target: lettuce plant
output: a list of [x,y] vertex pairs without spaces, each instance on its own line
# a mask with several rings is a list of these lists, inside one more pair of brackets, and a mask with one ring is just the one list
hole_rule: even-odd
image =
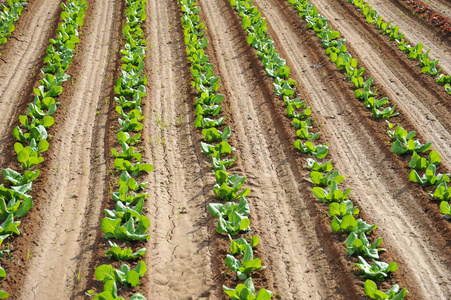
[[247,216],[250,214],[250,210],[249,205],[245,197],[241,196],[240,199],[239,203],[237,203],[230,201],[224,204],[218,203],[210,203],[207,208],[211,215],[216,218],[224,217],[227,218],[227,217],[230,213],[234,211],[243,216]]
[[329,205],[329,216],[338,216],[342,218],[347,215],[355,215],[359,213],[359,209],[356,207],[354,207],[354,205],[351,200],[343,200],[341,203],[333,202]]
[[311,171],[324,172],[332,171],[333,170],[333,166],[330,159],[329,161],[323,163],[319,163],[315,160],[310,158],[307,158],[306,160],[308,167]]
[[241,232],[245,232],[250,230],[250,221],[247,217],[242,215],[236,211],[232,211],[226,215],[220,215],[217,225],[216,231],[221,234],[226,234],[234,236]]
[[95,278],[105,283],[109,281],[114,281],[119,283],[122,285],[130,285],[131,287],[135,287],[139,285],[140,278],[143,277],[147,270],[146,265],[144,261],[140,261],[134,269],[130,269],[130,268],[127,264],[123,264],[119,269],[115,269],[110,265],[102,265],[96,268],[95,273]]
[[328,186],[334,181],[338,184],[342,183],[345,179],[343,175],[342,175],[337,171],[329,171],[325,173],[323,173],[315,171],[311,171],[310,173],[310,177],[314,184],[319,185],[324,187]]
[[261,260],[258,258],[253,259],[253,251],[251,246],[247,245],[244,250],[243,257],[241,261],[236,258],[232,255],[228,254],[225,260],[227,266],[231,271],[236,272],[239,279],[243,280],[247,279],[248,275],[252,272],[258,270],[263,269],[266,267],[261,265]]
[[223,141],[215,145],[211,145],[203,142],[201,142],[201,150],[204,155],[208,156],[212,156],[216,153],[219,153],[219,155],[227,155],[233,153],[231,152],[237,150],[231,146],[227,141]]
[[294,147],[298,149],[301,153],[310,154],[316,157],[317,158],[321,159],[327,156],[329,150],[328,145],[327,143],[320,145],[314,145],[311,141],[307,141],[303,145],[302,140],[299,139],[294,142]]
[[238,284],[236,288],[232,289],[225,286],[223,286],[224,292],[233,300],[267,300],[272,298],[273,294],[272,292],[263,288],[259,290],[257,294],[251,277],[247,278],[243,284]]
[[429,195],[435,198],[440,200],[447,201],[451,200],[451,186],[449,187],[448,187],[446,182],[444,181],[443,181],[437,185],[435,189],[434,193],[430,193]]
[[358,256],[359,262],[353,265],[357,266],[363,273],[360,277],[361,278],[374,279],[379,281],[383,281],[388,275],[391,272],[398,270],[398,266],[396,262],[391,262],[390,264],[372,259],[373,264],[372,266],[368,263],[360,256]]
[[430,152],[427,160],[423,158],[416,153],[416,151],[414,151],[412,155],[412,157],[409,163],[409,167],[413,169],[420,170],[426,170],[429,165],[434,164],[432,165],[436,165],[440,164],[441,158],[438,152],[434,151]]
[[117,244],[110,241],[108,241],[110,248],[104,255],[109,256],[119,261],[124,261],[133,260],[142,257],[146,252],[146,248],[142,248],[135,252],[134,253],[132,249],[127,248],[123,249],[117,245]]
[[227,141],[231,134],[231,128],[228,126],[226,126],[223,132],[222,132],[215,128],[214,127],[205,129],[202,130],[202,135],[203,135],[206,142],[209,143],[223,141]]
[[229,235],[229,239],[231,243],[230,246],[230,253],[233,255],[243,255],[246,248],[249,244],[252,248],[255,248],[259,243],[259,239],[257,236],[253,236],[249,237],[250,241],[249,243],[245,238],[241,238],[234,240]]
[[384,238],[378,238],[372,245],[368,240],[367,235],[363,232],[356,234],[355,232],[351,232],[346,240],[347,254],[350,256],[354,254],[360,255],[364,255],[373,259],[379,259],[379,252],[387,250],[383,248],[377,248],[382,242]]
[[367,279],[364,284],[364,286],[365,294],[371,298],[372,299],[382,300],[386,299],[401,300],[405,297],[408,291],[404,287],[400,292],[399,289],[399,285],[395,284],[392,288],[385,292],[378,290],[377,286],[375,282],[369,279]]
[[342,217],[342,219],[338,218],[336,214],[331,221],[331,228],[333,232],[348,232],[346,233],[354,232],[357,234],[363,233],[368,233],[372,230],[378,228],[376,224],[371,225],[366,223],[363,219],[355,219],[353,215],[347,214]]
[[148,218],[144,216],[140,216],[136,218],[131,217],[126,222],[122,224],[122,218],[110,218],[106,217],[102,219],[101,226],[102,231],[106,234],[103,237],[107,239],[111,238],[115,238],[120,240],[129,241],[134,241],[145,240],[149,238],[149,234],[146,233],[148,228],[150,227],[150,222]]
[[447,216],[451,215],[451,207],[450,203],[446,201],[442,201],[440,204],[440,209],[441,213],[447,215]]
[[[118,297],[117,292],[117,285],[116,280],[107,280],[104,285],[104,288],[102,292],[94,295],[92,300],[126,300],[122,297]],[[134,293],[129,300],[147,300],[143,295],[139,293]]]
[[351,191],[351,188],[349,188],[344,192],[339,189],[336,181],[331,181],[329,185],[329,191],[326,190],[320,187],[315,187],[311,190],[316,198],[325,203],[328,202],[340,202],[346,199],[348,199],[348,197]]
[[432,164],[430,164],[426,169],[425,173],[424,175],[420,177],[416,170],[411,170],[409,174],[409,179],[414,182],[421,183],[419,184],[431,185],[435,186],[443,182],[450,182],[450,178],[451,174],[450,173],[444,174],[436,174],[436,165]]

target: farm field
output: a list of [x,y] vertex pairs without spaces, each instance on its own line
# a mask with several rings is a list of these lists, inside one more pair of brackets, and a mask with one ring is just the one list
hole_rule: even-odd
[[[105,299],[229,299],[235,288],[251,276],[257,297],[233,299],[277,299],[370,299],[369,277],[385,292],[397,283],[400,289],[388,299],[416,299],[451,299],[451,213],[449,209],[451,186],[451,85],[451,37],[411,10],[406,0],[366,0],[384,20],[400,27],[384,34],[363,15],[358,0],[310,0],[311,6],[304,7],[304,0],[165,0],[36,0],[27,2],[6,42],[0,46],[0,168],[24,173],[24,169],[38,172],[30,187],[25,175],[4,175],[0,180],[0,299]],[[372,265],[372,258],[398,267],[361,278],[360,256]],[[331,163],[340,176],[328,180],[319,172],[312,171],[307,159]],[[377,246],[379,237],[385,251],[346,245],[350,230]],[[71,77],[52,72],[52,62],[60,63],[49,46],[62,47],[56,40],[57,31],[67,47],[57,53],[65,55],[63,71]],[[135,254],[127,263],[105,254],[114,244]],[[445,18],[451,18],[451,4],[445,0],[432,0],[427,4]],[[328,195],[340,203],[358,207],[332,217]],[[430,75],[418,64],[430,48],[428,62],[438,59],[437,74]],[[231,254],[230,239],[248,238],[241,251]],[[33,129],[22,121],[46,116]],[[425,45],[420,57],[413,61],[414,45]],[[6,205],[9,196],[21,200],[21,208]],[[413,46],[400,50],[400,32]],[[62,80],[46,90],[50,73]],[[331,28],[318,28],[326,19]],[[29,135],[20,135],[17,126],[26,132],[31,128]],[[48,96],[61,104],[47,104]],[[438,74],[442,74],[443,83],[436,83]],[[426,168],[435,174],[423,177]],[[327,194],[338,185],[340,192]],[[19,154],[30,148],[33,154]],[[350,188],[349,199],[342,193]],[[377,102],[387,96],[387,104]],[[406,134],[415,130],[415,137]]]

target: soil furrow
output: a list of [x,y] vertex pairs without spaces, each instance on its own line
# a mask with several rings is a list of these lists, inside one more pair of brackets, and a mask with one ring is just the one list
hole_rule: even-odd
[[[435,149],[441,154],[443,164],[451,170],[451,121],[448,116],[451,110],[449,96],[444,92],[439,94],[431,77],[429,84],[423,80],[424,74],[418,75],[416,69],[409,70],[407,66],[410,62],[404,58],[398,56],[398,50],[390,50],[389,45],[385,40],[385,36],[378,37],[374,29],[370,27],[345,5],[339,5],[344,0],[337,0],[333,3],[326,3],[319,1],[312,1],[318,8],[319,12],[329,19],[329,24],[333,26],[344,35],[353,54],[365,68],[367,75],[374,78],[376,85],[382,86],[386,94],[393,104],[397,104],[404,116],[414,121],[416,126],[415,130],[424,138],[423,142],[432,141]],[[378,45],[383,45],[380,49]]]
[[147,287],[148,293],[154,299],[208,299],[211,289],[217,289],[213,283],[214,272],[212,264],[210,240],[207,224],[206,200],[203,189],[206,185],[204,175],[211,176],[209,170],[201,166],[196,149],[199,143],[195,138],[193,123],[192,96],[189,92],[189,66],[186,61],[182,30],[180,24],[179,7],[176,1],[149,1],[148,6],[148,17],[150,21],[147,30],[151,47],[146,64],[150,66],[149,83],[150,90],[148,103],[145,109],[144,134],[146,141],[146,151],[152,159],[148,160],[154,165],[154,170],[150,175],[150,193],[148,207],[152,230],[150,242],[151,246],[147,258],[150,269]]
[[[299,31],[295,19],[298,15],[286,12],[287,6],[264,1],[256,1],[265,13],[272,35],[276,35],[276,47],[283,49],[282,54],[291,68],[293,78],[299,81],[304,89],[308,93],[307,98],[323,127],[322,131],[332,148],[331,154],[334,159],[336,168],[348,177],[347,185],[353,188],[353,199],[371,217],[368,221],[379,224],[378,232],[385,240],[391,255],[398,258],[404,280],[412,291],[417,285],[422,299],[428,292],[441,299],[449,297],[449,287],[444,283],[451,277],[447,266],[449,254],[446,250],[446,241],[436,229],[433,222],[424,214],[421,205],[413,206],[421,192],[407,181],[405,166],[406,162],[402,162],[391,153],[384,143],[387,139],[383,129],[385,123],[371,120],[366,110],[357,101],[353,101],[353,94],[340,79],[342,75],[334,71],[334,67],[323,54],[320,45],[310,39],[311,33]],[[437,253],[437,249],[444,249],[446,253]],[[319,62],[324,66],[318,68]]]
[[344,284],[339,287],[339,279],[332,272],[333,265],[329,265],[326,255],[320,250],[325,246],[320,237],[321,233],[315,231],[316,225],[310,214],[314,213],[311,205],[309,191],[305,189],[305,180],[299,176],[299,168],[291,157],[287,157],[287,148],[284,139],[280,137],[277,121],[272,117],[269,91],[267,82],[262,81],[262,72],[254,70],[255,56],[250,50],[242,31],[241,25],[227,1],[214,2],[200,1],[211,38],[210,46],[214,49],[214,53],[226,96],[228,109],[232,118],[229,123],[233,129],[242,162],[243,174],[248,177],[247,182],[252,191],[248,198],[255,216],[252,222],[252,228],[261,239],[262,259],[270,278],[274,283],[274,292],[284,299],[328,298],[337,297],[337,290],[349,295]]
[[45,182],[38,197],[41,201],[33,235],[33,245],[30,249],[31,257],[27,274],[18,287],[18,299],[49,299],[55,296],[66,299],[83,298],[83,290],[77,296],[72,293],[84,288],[77,285],[86,281],[83,277],[89,274],[91,266],[79,262],[88,262],[93,252],[90,246],[96,234],[103,197],[103,192],[106,170],[105,162],[102,155],[105,151],[103,140],[107,115],[103,114],[105,103],[105,79],[107,75],[109,53],[115,49],[112,35],[115,17],[114,12],[117,1],[100,2],[96,1],[89,1],[88,8],[80,44],[72,67],[68,73],[73,77],[67,83],[63,94],[59,99],[62,103],[55,117],[56,123],[51,133],[53,137],[46,167]]
[[[18,116],[24,113],[30,101],[30,95],[35,84],[42,76],[40,72],[49,38],[55,34],[55,29],[57,25],[58,16],[61,11],[60,0],[46,0],[39,4],[35,1],[31,2],[25,7],[22,15],[18,22],[15,24],[16,28],[13,35],[8,42],[0,51],[2,53],[0,61],[0,110],[2,114],[2,118],[0,118],[0,153],[4,153],[9,146],[6,142],[12,131],[14,124],[18,123]],[[6,163],[4,155],[0,159],[0,166]]]

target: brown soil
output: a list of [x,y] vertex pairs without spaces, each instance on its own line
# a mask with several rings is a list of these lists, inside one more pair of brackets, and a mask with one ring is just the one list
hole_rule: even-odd
[[[202,21],[206,23],[209,42],[208,53],[222,84],[220,92],[224,94],[223,113],[234,132],[230,141],[237,149],[238,161],[232,172],[246,176],[250,194],[252,233],[260,236],[261,244],[255,252],[267,268],[255,276],[256,286],[274,290],[276,299],[364,299],[363,282],[357,277],[356,258],[347,256],[343,242],[346,237],[331,233],[327,206],[318,202],[311,193],[312,186],[304,159],[292,145],[295,133],[279,99],[273,95],[272,81],[264,74],[261,62],[249,46],[239,18],[226,0],[215,1],[199,0]],[[85,292],[90,289],[100,290],[102,284],[94,280],[94,267],[109,261],[102,256],[106,246],[100,227],[103,208],[113,206],[109,197],[111,163],[110,148],[115,146],[116,115],[112,99],[114,83],[120,66],[118,47],[122,46],[121,27],[123,0],[88,2],[89,7],[76,57],[69,71],[72,78],[65,84],[50,144],[40,178],[34,184],[35,207],[22,219],[21,236],[11,240],[13,259],[0,261],[8,275],[0,285],[17,299],[87,299]],[[266,18],[278,52],[286,59],[293,78],[299,82],[299,94],[311,107],[322,142],[328,141],[335,167],[347,178],[344,186],[352,188],[351,198],[361,209],[363,218],[380,226],[371,238],[384,237],[383,261],[397,261],[400,268],[382,285],[384,289],[396,283],[410,290],[409,299],[450,299],[451,225],[439,214],[437,205],[419,186],[408,181],[407,159],[390,153],[386,122],[373,120],[361,103],[354,98],[351,87],[324,54],[318,39],[285,1],[254,0]],[[144,101],[143,160],[156,168],[143,181],[149,181],[146,214],[151,219],[150,240],[136,245],[148,248],[145,258],[148,270],[141,286],[132,290],[145,294],[148,299],[225,299],[221,285],[234,286],[238,283],[222,262],[228,250],[228,239],[215,233],[215,221],[205,209],[209,202],[217,201],[212,192],[214,181],[209,162],[200,152],[200,132],[194,126],[193,94],[180,21],[180,8],[176,0],[164,1],[149,0],[144,28],[149,47],[146,60],[148,97]],[[366,24],[346,0],[312,1],[346,38],[351,52],[374,79],[382,95],[388,95],[402,114],[393,121],[418,133],[422,141],[431,140],[442,156],[443,171],[451,169],[449,98],[429,77],[420,75],[418,69],[370,25]],[[3,117],[0,121],[0,167],[16,166],[11,131],[27,108],[32,90],[37,83],[48,38],[53,35],[60,8],[58,1],[46,0],[46,5],[28,4],[12,38],[4,47],[0,68],[0,110]],[[415,42],[424,42],[450,71],[449,45],[430,34],[427,27],[414,27],[416,23],[377,3],[393,5],[391,1],[370,2],[381,14],[398,25]]]

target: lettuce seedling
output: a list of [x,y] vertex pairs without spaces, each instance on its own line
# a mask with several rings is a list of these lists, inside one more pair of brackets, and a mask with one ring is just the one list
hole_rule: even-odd
[[351,232],[346,240],[347,253],[350,257],[354,254],[361,255],[365,255],[373,259],[379,259],[379,252],[387,250],[383,248],[377,248],[382,242],[384,238],[378,238],[374,244],[370,244],[364,232],[361,232],[359,235],[354,232]]
[[150,183],[146,182],[138,183],[137,182],[134,178],[133,179],[127,171],[125,171],[121,173],[119,181],[119,185],[124,185],[124,184],[128,186],[130,190],[137,192],[142,190]]
[[135,153],[135,147],[133,146],[128,145],[127,143],[123,142],[122,144],[121,142],[122,148],[122,153],[117,152],[117,150],[113,148],[111,149],[112,155],[116,158],[122,158],[127,160],[131,160],[136,159],[136,161],[140,162],[142,158],[142,156],[137,150]]
[[451,185],[448,189],[448,187],[446,182],[441,182],[441,183],[437,185],[435,190],[434,193],[430,193],[429,195],[435,198],[440,200],[447,201],[451,200]]
[[198,104],[195,112],[196,116],[200,115],[205,116],[217,116],[222,110],[222,106],[220,105],[212,105]]
[[126,143],[129,145],[133,145],[138,144],[141,142],[140,137],[141,137],[141,133],[137,133],[132,136],[131,137],[130,133],[122,131],[119,131],[116,135],[119,144]]
[[229,269],[237,274],[238,278],[244,281],[252,271],[259,270],[267,267],[261,265],[261,260],[258,258],[253,259],[253,251],[251,246],[247,245],[245,248],[242,261],[238,260],[233,255],[228,254],[225,260],[225,262]]
[[218,203],[210,203],[207,208],[213,217],[218,218],[222,217],[225,218],[233,211],[237,212],[238,213],[243,216],[247,216],[250,214],[250,210],[249,205],[245,197],[241,196],[240,199],[239,203],[236,203],[231,201],[224,204]]
[[34,203],[31,197],[28,197],[23,200],[15,198],[10,199],[7,203],[5,197],[0,197],[0,220],[5,220],[7,219],[9,215],[13,215],[15,217],[23,217],[32,207]]
[[236,150],[235,148],[230,145],[227,141],[223,141],[213,146],[213,145],[202,142],[201,143],[201,150],[204,155],[209,156],[214,156],[217,152],[220,156],[225,155],[227,155],[233,153],[231,152]]
[[333,232],[348,232],[346,233],[354,232],[359,235],[361,232],[368,233],[372,230],[377,228],[377,224],[370,225],[361,219],[355,219],[353,215],[348,214],[343,216],[341,220],[335,215],[331,222],[331,228]]
[[140,261],[137,265],[133,270],[126,264],[123,264],[119,269],[115,269],[110,265],[102,265],[96,268],[95,273],[95,278],[105,283],[109,281],[115,281],[123,285],[130,285],[131,287],[135,287],[139,285],[140,278],[143,277],[147,270],[146,265],[144,261]]
[[14,214],[9,214],[5,221],[0,225],[0,235],[10,235],[15,234],[20,235],[20,230],[19,232],[18,226],[20,226],[21,222],[19,221],[14,221]]
[[142,248],[135,252],[134,253],[132,249],[127,248],[125,249],[121,249],[116,243],[109,241],[108,241],[110,248],[104,255],[109,256],[115,259],[115,260],[122,261],[134,260],[143,256],[146,252],[146,248]]
[[203,115],[198,115],[195,120],[194,122],[194,126],[197,128],[206,128],[217,127],[221,126],[224,122],[226,118],[224,117],[222,117],[218,119],[212,119],[205,117],[201,116]]
[[212,160],[212,165],[214,170],[222,170],[229,167],[236,161],[237,157],[235,156],[230,159],[226,158],[225,159],[221,159],[220,154],[219,152],[215,152],[212,156],[211,154]]
[[135,177],[137,177],[143,172],[149,173],[154,170],[153,169],[153,165],[144,163],[138,162],[132,165],[133,164],[129,161],[121,158],[116,158],[114,162],[114,169],[122,171],[126,171],[130,173]]
[[451,174],[450,173],[444,174],[436,174],[436,165],[432,164],[430,164],[426,169],[425,173],[421,178],[419,175],[416,170],[412,169],[409,174],[409,179],[414,182],[421,183],[419,184],[431,185],[435,186],[438,185],[443,182],[450,182],[450,178]]
[[259,243],[259,238],[256,236],[251,236],[250,238],[250,242],[243,238],[238,238],[240,239],[233,240],[229,234],[229,239],[231,243],[230,248],[230,253],[233,255],[243,255],[246,248],[249,244],[252,248],[255,248]]
[[247,217],[240,214],[236,211],[232,211],[225,216],[220,215],[217,225],[216,231],[221,234],[223,233],[234,236],[241,232],[250,231],[250,221]]
[[440,205],[440,209],[441,213],[447,215],[451,215],[451,207],[450,203],[446,201],[442,201]]
[[202,130],[202,133],[204,136],[205,141],[208,143],[223,141],[227,141],[231,134],[231,128],[228,126],[226,126],[223,132],[222,132],[215,128],[214,127]]
[[330,160],[326,162],[321,164],[316,161],[316,160],[309,158],[306,159],[306,160],[308,167],[311,171],[326,172],[333,170],[333,166]]
[[297,89],[293,86],[297,84],[297,82],[289,78],[286,80],[277,77],[275,78],[275,82],[273,85],[275,89],[275,95],[280,96],[285,96],[292,97],[294,94],[296,90]]
[[[0,258],[2,258],[5,254],[9,254],[10,252],[10,250],[9,249],[1,250],[1,246],[4,240],[8,238],[11,235],[7,234],[5,235],[0,235]],[[1,269],[1,265],[0,267]]]
[[362,278],[374,279],[382,282],[388,275],[388,273],[398,270],[398,266],[396,262],[391,262],[390,264],[372,259],[373,267],[369,264],[360,256],[358,256],[359,262],[353,265],[357,266],[360,270],[361,269],[364,274],[359,277]]
[[388,119],[388,118],[397,116],[400,113],[396,112],[395,113],[396,105],[391,106],[393,107],[387,107],[382,110],[377,109],[376,106],[373,106],[372,109],[372,116],[376,118]]
[[315,171],[311,171],[310,173],[310,177],[314,184],[326,187],[330,185],[332,181],[334,181],[338,184],[342,183],[345,179],[343,175],[342,175],[337,171],[328,171],[327,173],[323,173]]
[[[38,151],[33,150],[30,146],[23,147],[23,145],[19,143],[15,143],[14,147],[17,154],[17,158],[18,160],[21,164],[21,168],[26,169],[31,169],[32,167],[41,163],[44,161],[44,158],[38,156]],[[43,144],[43,148],[44,150],[46,145],[48,148],[48,143],[44,145]]]
[[451,76],[446,75],[444,74],[440,74],[436,79],[436,83],[440,85],[451,84]]
[[241,197],[245,197],[246,196],[250,193],[250,189],[248,188],[247,188],[240,192],[240,190],[244,182],[244,181],[237,178],[236,179],[235,181],[231,181],[232,185],[230,186],[225,182],[223,182],[220,186],[219,184],[215,184],[213,191],[215,195],[226,201],[229,201],[237,199]]
[[347,215],[356,215],[359,213],[359,209],[355,207],[351,200],[343,200],[341,203],[333,202],[329,205],[329,216],[333,217],[334,216],[338,216],[342,218]]
[[340,202],[346,199],[348,199],[348,197],[351,191],[351,188],[349,188],[344,192],[339,189],[338,190],[338,185],[336,181],[331,181],[329,185],[330,192],[322,188],[318,187],[314,187],[312,190],[313,193],[316,198],[325,203],[328,202]]
[[295,109],[298,109],[302,107],[298,104],[300,103],[289,103],[286,108],[287,116],[290,118],[303,119],[311,115],[311,111],[310,107],[308,107],[303,110],[299,113],[296,113]]
[[387,299],[400,300],[404,299],[405,295],[409,291],[404,288],[400,291],[399,290],[399,285],[396,284],[386,292],[377,289],[377,286],[375,282],[371,280],[367,279],[364,284],[364,286],[365,294],[371,298],[372,299],[376,299],[380,300]]
[[33,181],[34,180],[40,175],[40,170],[30,171],[24,171],[24,174],[22,175],[14,170],[10,169],[11,168],[7,168],[2,170],[4,179],[12,183],[13,185],[18,186],[26,184]]
[[104,238],[108,239],[113,238],[126,241],[139,240],[145,240],[149,238],[149,234],[146,234],[147,230],[150,226],[150,222],[148,218],[144,216],[141,216],[137,218],[131,218],[121,226],[122,220],[119,218],[113,219],[106,217],[102,219],[101,226],[102,231],[105,233]]
[[434,151],[429,152],[428,160],[425,159],[420,156],[414,151],[410,162],[409,165],[410,168],[418,170],[426,170],[429,165],[434,164],[432,165],[437,165],[441,162],[441,158],[438,152]]
[[328,145],[327,143],[320,145],[315,146],[311,141],[307,141],[303,145],[302,140],[299,139],[294,142],[294,147],[300,150],[301,153],[310,154],[316,157],[317,158],[321,159],[327,156],[329,150]]
[[223,286],[223,291],[229,296],[231,300],[267,300],[272,298],[273,294],[272,292],[263,288],[259,290],[257,294],[254,293],[256,292],[251,276],[242,284],[238,284],[236,288],[232,289],[225,286]]
[[[126,300],[122,297],[118,297],[117,294],[117,284],[115,280],[107,280],[104,285],[104,289],[101,293],[94,295],[93,300]],[[143,295],[139,293],[134,293],[129,300],[147,300]]]
[[391,151],[396,154],[414,153],[412,151],[421,152],[426,152],[432,147],[432,143],[430,142],[422,144],[418,141],[413,139],[416,135],[415,131],[408,132],[401,127],[402,126],[397,126],[394,131],[388,131],[388,134],[395,140],[391,147]]

